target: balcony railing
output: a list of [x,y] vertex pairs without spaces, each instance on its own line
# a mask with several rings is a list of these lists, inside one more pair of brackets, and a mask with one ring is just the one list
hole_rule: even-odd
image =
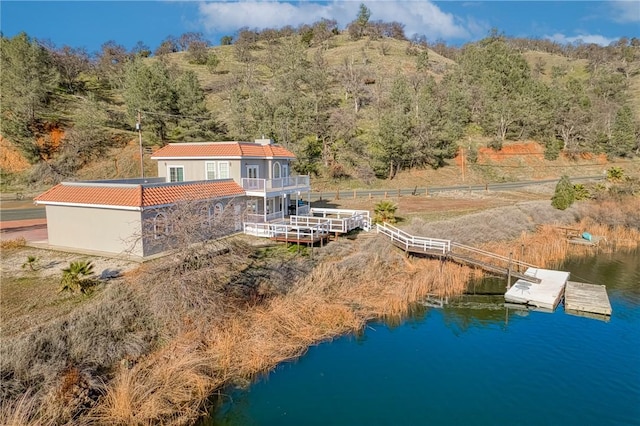
[[300,176],[295,176],[273,179],[242,178],[242,188],[248,191],[267,192],[290,189],[303,188],[309,188],[310,184],[309,175],[302,175]]

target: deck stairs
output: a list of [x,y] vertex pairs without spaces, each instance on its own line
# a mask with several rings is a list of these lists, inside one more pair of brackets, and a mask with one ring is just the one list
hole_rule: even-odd
[[538,268],[533,265],[494,253],[457,243],[450,240],[422,237],[412,235],[388,223],[376,224],[376,233],[386,235],[395,246],[400,248],[409,253],[441,257],[459,263],[477,267],[490,272],[513,277],[534,283],[541,283],[540,279],[524,273],[528,268]]

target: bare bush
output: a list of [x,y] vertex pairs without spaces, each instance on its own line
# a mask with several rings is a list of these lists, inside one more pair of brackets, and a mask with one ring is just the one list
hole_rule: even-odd
[[[0,395],[2,400],[15,405],[24,394],[29,391],[38,404],[37,417],[53,418],[57,421],[71,418],[86,410],[95,403],[100,391],[101,376],[117,367],[124,360],[135,360],[149,351],[155,343],[156,330],[148,310],[143,306],[130,289],[120,283],[109,286],[92,302],[63,319],[41,326],[25,334],[3,340],[0,350]],[[70,381],[69,372],[77,368],[77,380]],[[64,412],[56,411],[64,406]],[[51,393],[55,388],[57,393]]]

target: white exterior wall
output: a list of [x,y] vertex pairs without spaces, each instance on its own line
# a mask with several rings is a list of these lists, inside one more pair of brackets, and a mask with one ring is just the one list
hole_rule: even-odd
[[97,251],[115,254],[129,254],[143,257],[142,245],[139,239],[141,232],[141,212],[99,208],[64,206],[46,205],[46,210],[49,245],[93,251]]

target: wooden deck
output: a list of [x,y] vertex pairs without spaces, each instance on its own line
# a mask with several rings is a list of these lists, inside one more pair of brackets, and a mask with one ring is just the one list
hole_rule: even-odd
[[612,310],[605,285],[599,285],[582,283],[569,281],[566,286],[564,303],[565,311],[570,312],[580,312],[611,316]]
[[274,241],[291,243],[304,244],[314,244],[319,242],[322,244],[329,239],[330,235],[328,234],[303,235],[289,234],[285,235],[283,234],[271,237],[270,239]]

